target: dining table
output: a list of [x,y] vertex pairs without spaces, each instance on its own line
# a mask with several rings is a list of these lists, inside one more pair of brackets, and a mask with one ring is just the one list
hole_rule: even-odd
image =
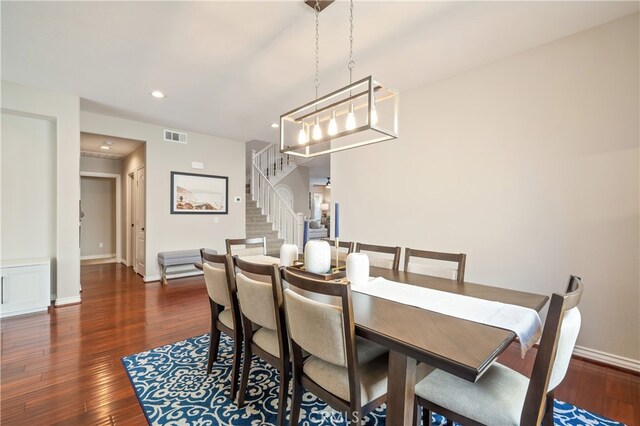
[[[516,338],[516,333],[510,330],[464,319],[360,292],[351,289],[356,334],[384,346],[389,349],[388,383],[386,425],[413,425],[416,367],[419,362],[442,370],[474,383]],[[460,283],[456,280],[371,266],[369,270],[369,277],[380,277],[390,281],[480,299],[528,308],[539,312],[549,300],[548,296],[505,288],[468,282]],[[279,263],[279,258],[267,256],[254,257],[246,256],[246,260],[261,263]]]

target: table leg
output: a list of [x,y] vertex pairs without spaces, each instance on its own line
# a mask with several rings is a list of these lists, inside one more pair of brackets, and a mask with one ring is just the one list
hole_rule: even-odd
[[391,426],[404,425],[413,425],[415,387],[416,365],[416,360],[408,357],[401,353],[391,350],[389,356],[387,405],[386,424]]

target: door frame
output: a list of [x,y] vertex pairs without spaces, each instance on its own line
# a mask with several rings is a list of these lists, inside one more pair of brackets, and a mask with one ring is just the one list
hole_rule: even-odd
[[125,238],[125,265],[133,267],[135,272],[135,238],[132,237],[133,231],[132,221],[135,215],[135,208],[133,200],[133,182],[135,182],[135,168],[133,170],[126,172],[126,193],[125,204],[126,202],[125,214],[126,220],[125,225],[126,229]]
[[[134,270],[135,272],[145,278],[147,274],[146,271],[146,226],[147,199],[146,184],[146,161],[145,163],[137,166],[134,171],[134,181],[136,184],[135,197],[135,213],[134,217],[135,223],[135,230],[133,258]],[[141,273],[138,267],[138,256],[137,254],[139,250],[138,235],[140,231],[138,222],[139,216],[139,210],[141,205],[144,205],[143,210],[144,208],[143,214],[144,226],[142,226],[142,231],[144,235],[144,241],[142,245],[143,256],[144,264],[143,262],[144,273]],[[144,203],[140,203],[140,171],[144,169],[144,185],[142,189],[144,196]]]
[[121,186],[120,181],[122,177],[118,174],[105,173],[93,172],[88,172],[80,171],[80,177],[94,177],[115,179],[115,195],[116,201],[115,205],[116,215],[116,224],[115,228],[116,236],[116,263],[123,263],[121,245]]

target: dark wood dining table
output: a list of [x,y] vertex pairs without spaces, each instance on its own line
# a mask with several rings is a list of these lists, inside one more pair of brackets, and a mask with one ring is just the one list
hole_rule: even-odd
[[[442,314],[377,297],[352,291],[356,334],[390,348],[386,423],[390,425],[406,425],[413,424],[414,411],[413,407],[417,360],[470,381],[476,381],[517,337],[514,332]],[[522,306],[540,311],[549,300],[547,296],[485,285],[469,283],[460,284],[455,280],[375,267],[370,267],[370,277],[382,277],[389,280],[472,297]]]
[[[389,365],[386,424],[394,426],[413,424],[414,389],[416,382],[416,366],[419,361],[472,382],[477,380],[515,339],[516,335],[511,331],[442,314],[378,297],[352,291],[352,296],[356,334],[389,348]],[[372,266],[369,273],[370,277],[381,277],[388,280],[488,300],[526,307],[540,311],[548,301],[548,296],[467,282],[460,284],[455,280],[401,271],[396,271]],[[202,265],[196,265],[200,270]]]

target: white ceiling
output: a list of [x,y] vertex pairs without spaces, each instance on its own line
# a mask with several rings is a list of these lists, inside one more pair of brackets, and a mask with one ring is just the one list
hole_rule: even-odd
[[[173,128],[194,131],[231,138],[243,142],[254,139],[275,142],[279,132],[269,127],[269,122],[278,121],[280,114],[314,97],[314,11],[301,1],[129,2],[1,2],[1,73],[4,80],[80,95],[82,109],[149,122]],[[638,2],[437,2],[355,1],[355,79],[370,74],[400,92],[438,80],[566,36],[638,11]],[[320,95],[348,83],[348,2],[338,1],[322,12],[320,26]],[[156,88],[165,92],[168,98],[157,100],[147,94]]]

